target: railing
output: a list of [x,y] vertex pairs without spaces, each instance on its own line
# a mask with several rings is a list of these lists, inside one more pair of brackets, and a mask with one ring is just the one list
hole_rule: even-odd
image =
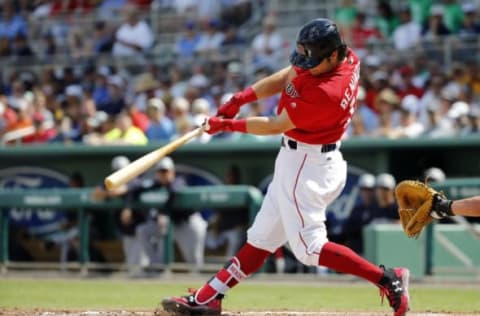
[[[98,212],[122,208],[124,205],[121,199],[112,199],[105,201],[96,201],[91,198],[92,188],[85,189],[9,189],[0,190],[0,270],[6,272],[9,264],[8,252],[9,224],[9,210],[13,208],[19,209],[23,208],[36,209],[55,209],[65,211],[77,212],[80,248],[79,255],[79,261],[82,273],[87,273],[90,260],[88,251],[89,233],[88,212]],[[209,186],[189,187],[180,191],[174,201],[173,208],[188,209],[219,208],[228,212],[229,208],[245,207],[248,211],[250,220],[252,221],[261,204],[263,197],[260,191],[254,187],[241,185],[231,185],[229,186]],[[152,207],[163,207],[168,197],[167,192],[163,190],[141,193],[139,200],[131,206],[135,208],[147,210]],[[173,241],[172,230],[170,229],[165,241],[166,245],[165,250],[164,265],[167,270],[173,259]]]

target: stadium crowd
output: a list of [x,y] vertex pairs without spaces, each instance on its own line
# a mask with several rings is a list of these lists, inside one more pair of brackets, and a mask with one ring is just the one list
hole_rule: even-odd
[[[143,144],[174,139],[200,125],[206,116],[214,115],[218,106],[234,92],[286,65],[289,53],[296,43],[282,32],[282,23],[263,1],[256,5],[265,11],[256,34],[249,34],[252,28],[247,22],[253,18],[252,1],[240,0],[223,1],[79,0],[38,0],[6,1],[1,5],[0,26],[0,64],[16,63],[19,67],[4,68],[0,73],[0,137],[3,144],[21,144],[67,142],[91,144]],[[354,48],[362,59],[361,88],[358,94],[358,109],[346,138],[367,137],[399,138],[461,136],[479,133],[480,115],[480,79],[475,47],[480,30],[477,3],[471,2],[417,0],[401,1],[345,0],[334,10],[334,16],[350,46]],[[181,30],[171,31],[175,38],[172,44],[173,57],[168,63],[155,63],[155,49],[161,37],[151,13],[164,11],[179,17]],[[245,116],[272,114],[276,110],[277,96],[247,105],[239,115]],[[455,58],[447,63],[437,45],[453,47]],[[199,137],[199,141],[206,142],[216,138],[253,136],[229,134]],[[237,52],[237,58],[215,58],[227,48]],[[136,66],[128,68],[114,61],[126,59]],[[66,63],[51,63],[60,56],[69,56]],[[100,63],[100,57],[109,57],[109,63]],[[86,19],[91,22],[90,28],[85,27]]]

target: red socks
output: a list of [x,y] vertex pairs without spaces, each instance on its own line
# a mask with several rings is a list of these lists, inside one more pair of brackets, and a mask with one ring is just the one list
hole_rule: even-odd
[[216,275],[197,291],[195,295],[196,304],[205,304],[216,298],[218,294],[225,294],[227,290],[239,283],[243,279],[260,268],[270,254],[270,252],[255,247],[247,243],[238,251],[236,256],[231,259]]
[[331,242],[327,242],[322,248],[319,259],[319,264],[327,267],[338,272],[350,274],[366,279],[374,284],[378,284],[383,275],[383,270],[379,267],[373,264],[361,257],[349,248],[342,245]]

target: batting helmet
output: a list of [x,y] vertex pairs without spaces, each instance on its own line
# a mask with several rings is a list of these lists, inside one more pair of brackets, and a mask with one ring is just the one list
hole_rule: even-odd
[[320,18],[313,20],[303,26],[298,33],[296,39],[296,48],[290,56],[290,64],[306,69],[312,68],[320,64],[325,58],[329,56],[338,48],[345,44],[342,41],[340,34],[336,25],[333,21],[323,18]]

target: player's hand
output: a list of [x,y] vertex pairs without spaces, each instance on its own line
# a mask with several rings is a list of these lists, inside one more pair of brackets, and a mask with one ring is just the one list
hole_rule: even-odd
[[255,101],[257,98],[256,94],[252,87],[249,87],[244,90],[236,93],[225,103],[218,108],[216,116],[221,117],[228,119],[234,118],[238,113],[242,105]]
[[218,108],[216,116],[218,117],[231,118],[235,117],[238,113],[242,104],[237,94],[234,94],[230,99],[230,100],[223,104]]
[[225,131],[227,130],[227,126],[229,125],[226,120],[220,117],[209,117],[211,118],[206,118],[204,124],[203,124],[205,132],[206,132],[211,135],[215,134],[219,132]]

